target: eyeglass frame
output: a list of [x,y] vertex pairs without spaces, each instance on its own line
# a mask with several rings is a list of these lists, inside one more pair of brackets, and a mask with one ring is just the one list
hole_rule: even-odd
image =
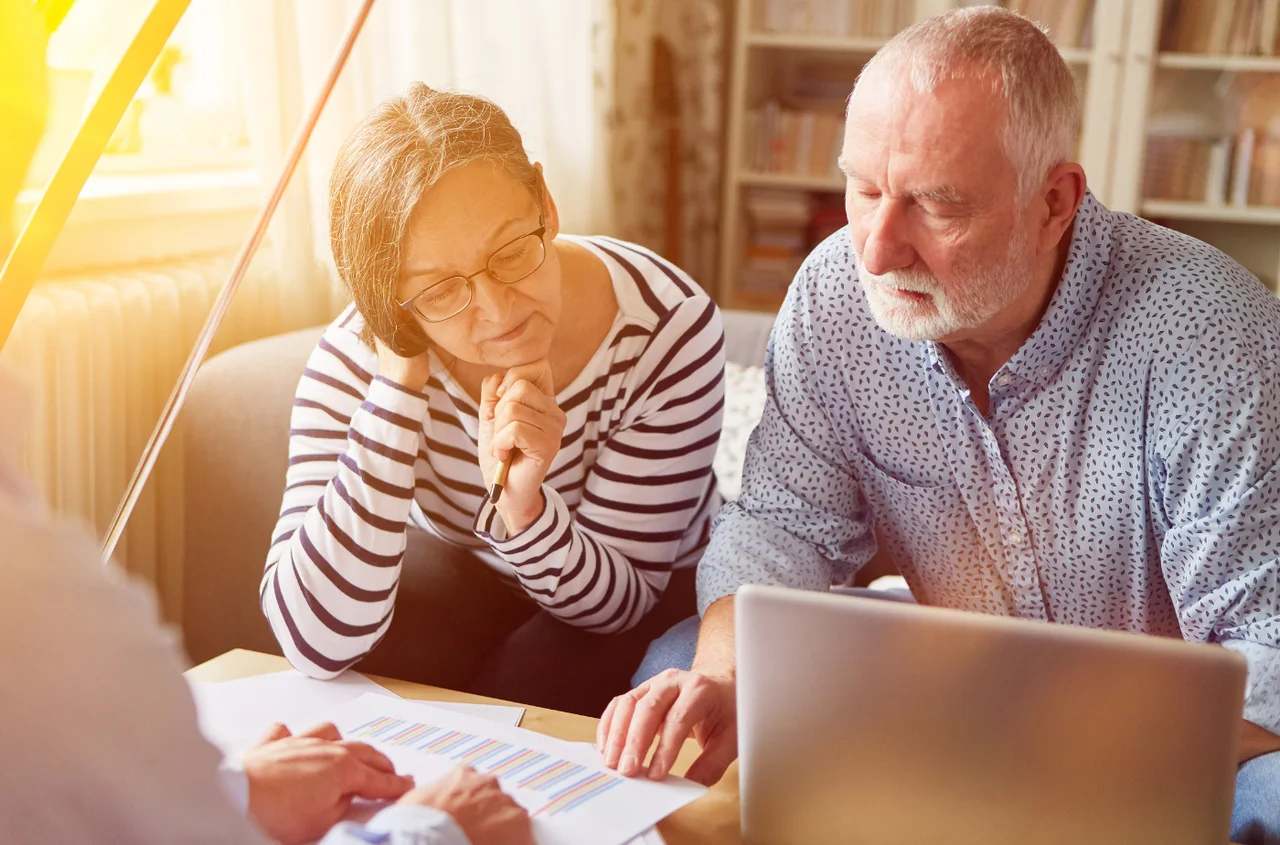
[[[509,240],[493,251],[486,261],[485,267],[468,275],[457,274],[445,278],[429,286],[403,302],[397,302],[397,305],[417,317],[429,323],[441,323],[459,315],[474,302],[475,285],[473,278],[487,272],[493,280],[504,285],[513,285],[529,277],[544,265],[546,256],[546,245],[544,240],[547,229],[544,211],[540,210],[538,228]],[[538,237],[542,250],[542,256],[537,266],[519,278],[509,281],[504,281],[494,276],[488,265],[494,257],[515,243],[534,235]],[[445,284],[459,277],[466,283],[468,294],[467,302],[456,311],[445,317],[435,319],[429,318],[417,311],[413,304],[419,298],[435,288]]]

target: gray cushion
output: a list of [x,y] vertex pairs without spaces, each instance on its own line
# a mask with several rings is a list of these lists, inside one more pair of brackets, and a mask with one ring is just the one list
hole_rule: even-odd
[[258,607],[258,587],[280,505],[287,462],[289,419],[298,380],[324,328],[317,327],[239,345],[211,359],[201,368],[184,409],[185,497],[183,608],[184,641],[191,659],[199,663],[236,646],[279,654],[275,639]]

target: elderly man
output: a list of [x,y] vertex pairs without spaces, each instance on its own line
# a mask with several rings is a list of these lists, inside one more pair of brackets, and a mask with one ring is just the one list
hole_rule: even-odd
[[876,527],[918,601],[938,606],[1219,643],[1243,655],[1250,666],[1233,832],[1239,842],[1280,839],[1280,537],[1280,303],[1239,265],[1196,240],[1104,207],[1088,192],[1082,167],[1072,162],[1081,116],[1073,76],[1049,40],[1026,20],[999,8],[978,6],[931,18],[899,34],[867,64],[851,96],[842,158],[849,228],[819,245],[799,271],[774,329],[768,365],[768,404],[748,450],[741,500],[723,511],[698,574],[701,626],[691,671],[668,670],[611,703],[598,736],[610,763],[629,776],[640,772],[653,737],[662,737],[646,773],[661,778],[691,731],[704,747],[689,776],[716,781],[736,755],[733,595],[746,582],[820,590],[846,580],[874,555]]

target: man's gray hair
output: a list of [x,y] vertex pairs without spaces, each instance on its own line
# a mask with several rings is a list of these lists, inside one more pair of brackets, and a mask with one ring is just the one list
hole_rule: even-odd
[[1076,80],[1060,53],[1041,28],[1018,14],[998,6],[976,6],[953,10],[924,20],[904,30],[887,42],[864,67],[855,83],[854,92],[874,68],[896,75],[903,72],[916,92],[928,93],[946,79],[989,78],[995,91],[1005,102],[1004,146],[1016,173],[1018,197],[1026,202],[1054,165],[1074,159],[1081,123],[1081,109]]

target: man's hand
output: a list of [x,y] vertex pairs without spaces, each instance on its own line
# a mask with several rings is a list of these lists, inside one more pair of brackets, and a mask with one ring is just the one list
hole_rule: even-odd
[[415,357],[405,358],[394,352],[379,339],[375,338],[375,347],[378,357],[378,374],[412,391],[422,391],[431,375],[429,353],[425,351]]
[[368,745],[343,740],[337,728],[326,723],[294,737],[282,724],[272,728],[259,744],[244,755],[243,763],[249,786],[249,814],[265,834],[284,845],[311,842],[320,838],[345,815],[353,797],[387,802],[398,799],[414,786],[412,778],[397,776],[390,760]]
[[[652,780],[661,780],[668,775],[686,739],[692,734],[702,748],[702,753],[685,774],[688,779],[709,786],[718,781],[737,756],[736,685],[732,680],[708,676],[698,672],[669,669],[610,703],[599,723],[597,743],[609,767],[628,777],[644,774]],[[645,758],[656,737],[658,744],[646,769]]]
[[1255,757],[1280,750],[1280,737],[1253,723],[1246,720],[1242,722],[1242,728],[1239,759],[1238,763],[1242,764]]
[[499,462],[511,457],[509,472],[497,509],[510,535],[518,534],[538,519],[545,506],[541,486],[552,462],[559,451],[567,419],[556,400],[550,366],[545,360],[512,368],[503,375],[491,375],[483,381],[479,417],[479,461],[486,486],[492,486]]
[[501,789],[496,778],[478,773],[469,767],[464,766],[456,769],[443,778],[428,785],[414,789],[402,797],[398,803],[424,805],[444,812],[452,817],[473,845],[534,845],[531,823],[528,813]]

